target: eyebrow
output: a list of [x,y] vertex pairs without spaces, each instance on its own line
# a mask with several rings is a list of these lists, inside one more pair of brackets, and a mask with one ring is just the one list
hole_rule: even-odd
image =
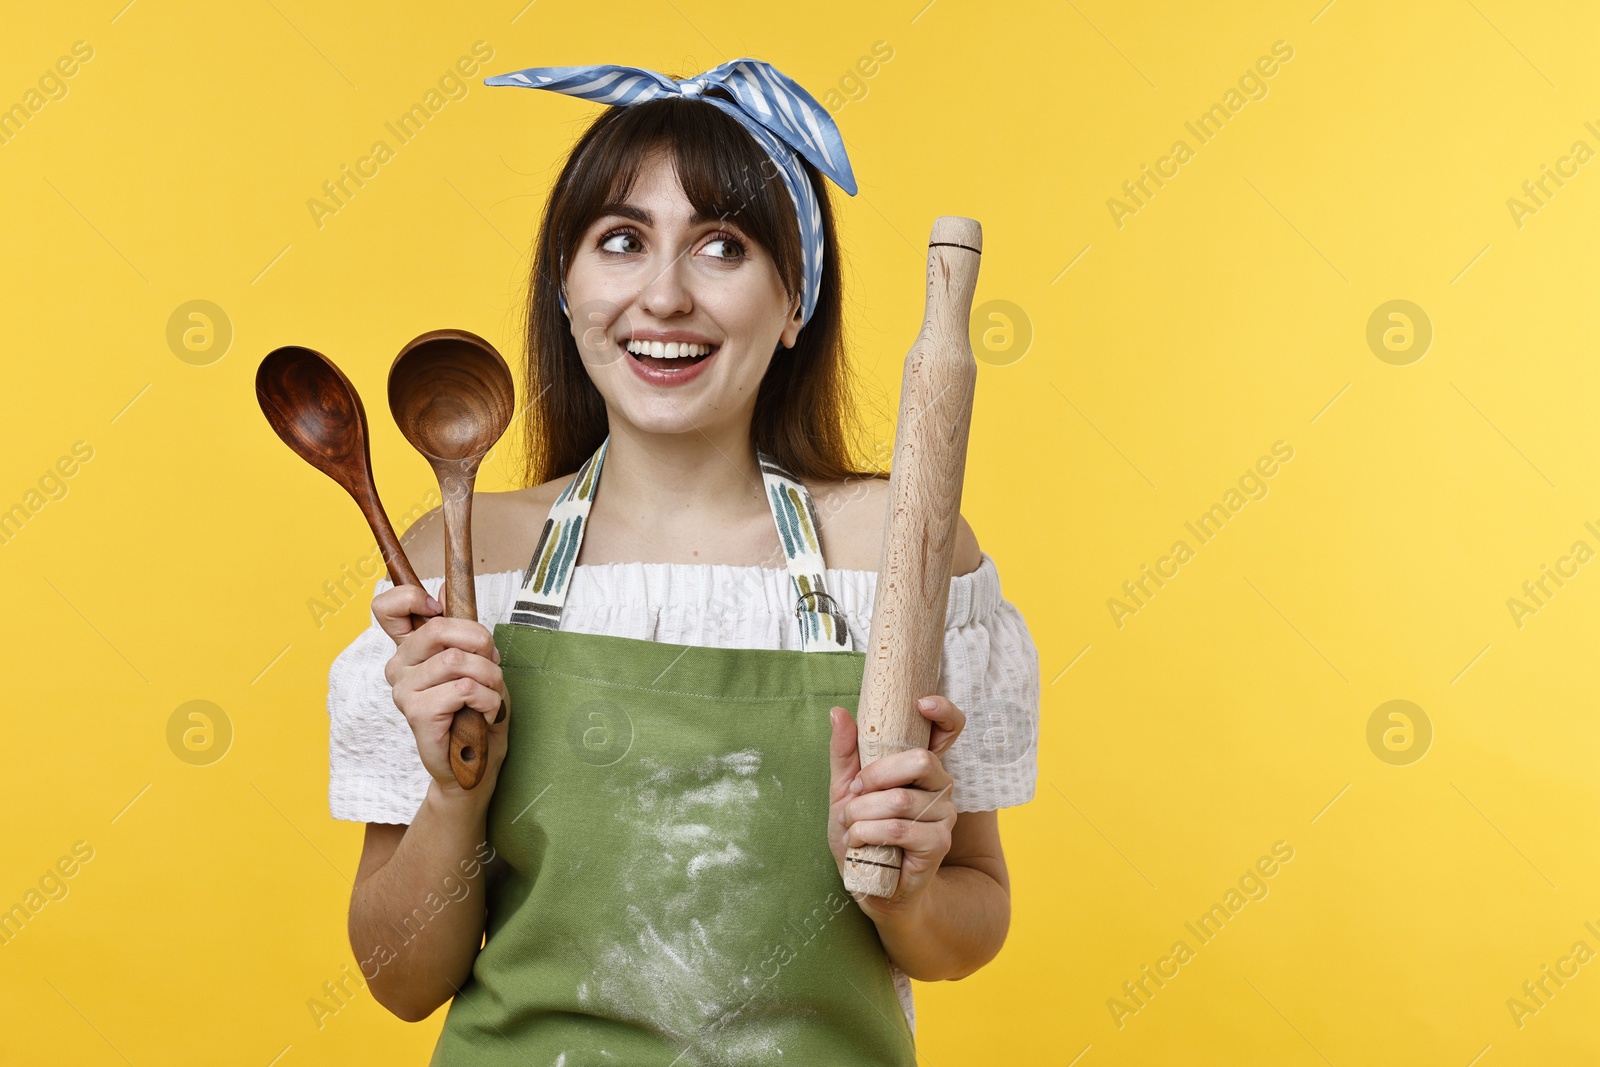
[[[653,228],[656,224],[653,214],[628,202],[616,202],[603,205],[600,212],[600,217],[614,215],[628,218]],[[688,221],[691,227],[707,223],[716,223],[737,225],[724,216],[702,214],[697,210]]]

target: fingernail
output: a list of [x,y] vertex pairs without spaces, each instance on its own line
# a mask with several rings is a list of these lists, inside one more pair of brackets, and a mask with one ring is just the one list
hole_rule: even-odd
[[933,697],[925,697],[918,700],[918,707],[922,710],[933,710],[937,704]]
[[442,605],[431,595],[427,597],[426,602],[427,606],[432,610],[436,612],[442,612],[443,610]]
[[501,660],[500,652],[497,645],[493,649],[493,659],[496,664],[499,664]]
[[861,791],[862,787],[861,781],[858,776],[852,780],[848,791],[853,794]]

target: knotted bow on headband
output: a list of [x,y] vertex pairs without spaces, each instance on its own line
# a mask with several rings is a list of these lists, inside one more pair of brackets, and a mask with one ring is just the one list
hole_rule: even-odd
[[[819,295],[824,250],[821,216],[815,195],[796,152],[851,195],[856,195],[856,184],[840,133],[829,113],[801,86],[766,62],[745,57],[727,62],[682,82],[645,68],[603,64],[567,67],[535,67],[484,79],[488,86],[518,86],[548,90],[610,105],[625,106],[672,95],[698,98],[723,110],[748,130],[776,164],[796,209],[803,250],[802,324],[811,317]],[[563,286],[561,309],[570,316]],[[708,90],[727,94],[731,100]]]

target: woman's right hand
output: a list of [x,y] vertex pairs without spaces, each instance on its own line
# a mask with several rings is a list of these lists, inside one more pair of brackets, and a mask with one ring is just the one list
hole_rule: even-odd
[[[381,627],[397,642],[398,648],[385,666],[385,677],[392,687],[394,701],[412,728],[424,766],[446,794],[490,795],[506,752],[506,731],[510,701],[499,664],[500,657],[490,630],[475,620],[443,617],[439,604],[419,586],[402,585],[374,596],[373,611]],[[490,720],[488,762],[483,779],[472,791],[465,790],[456,782],[449,760],[450,729],[456,712],[466,706]],[[413,629],[411,615],[423,616],[426,621]]]

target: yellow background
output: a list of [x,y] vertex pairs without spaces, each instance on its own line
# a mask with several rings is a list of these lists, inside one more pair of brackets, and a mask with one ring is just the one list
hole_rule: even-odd
[[[894,51],[836,110],[862,190],[839,200],[854,354],[872,390],[878,436],[890,440],[901,362],[920,321],[925,234],[940,213],[981,219],[986,247],[977,300],[1011,302],[1032,328],[1031,347],[983,352],[963,507],[1040,647],[1043,696],[1039,792],[1001,817],[1014,885],[1011,938],[998,960],[966,981],[917,987],[922,1061],[1081,1064],[1568,1064],[1600,1058],[1600,962],[1590,961],[1519,1028],[1506,1002],[1600,927],[1594,638],[1600,619],[1600,563],[1589,562],[1519,628],[1506,602],[1600,523],[1592,425],[1600,388],[1592,341],[1600,162],[1589,162],[1520,227],[1505,203],[1600,125],[1594,5],[1460,2],[1159,4],[745,3],[322,5],[293,0],[217,5],[112,1],[11,7],[0,43],[0,107],[17,101],[80,39],[95,55],[0,151],[7,384],[0,508],[18,503],[78,440],[94,454],[0,551],[10,730],[0,908],[19,901],[80,840],[95,854],[0,952],[0,1061],[100,1064],[425,1062],[444,1014],[407,1026],[361,993],[318,1027],[306,1003],[353,964],[344,922],[362,828],[327,815],[327,666],[368,620],[364,600],[316,625],[306,603],[371,547],[353,504],[273,437],[252,396],[257,362],[278,344],[310,344],[341,363],[367,399],[377,480],[391,513],[404,514],[432,489],[431,473],[387,417],[384,374],[404,341],[442,325],[477,331],[520,360],[516,323],[534,226],[555,167],[594,105],[481,85],[481,76],[529,66],[619,61],[686,76],[742,54],[771,60],[820,97],[883,41]],[[495,52],[473,83],[320,229],[305,205],[480,39]],[[1120,629],[1106,605],[1280,439],[1294,457]],[[1278,40],[1294,57],[1120,229],[1105,202],[1158,158]],[[1386,764],[1366,742],[1368,717],[1391,699],[1414,701],[1433,725],[1431,749],[1410,765]],[[224,758],[204,767],[179,761],[166,737],[173,710],[197,698],[220,706],[235,735]],[[1422,307],[1435,335],[1421,360],[1392,366],[1367,347],[1368,316],[1394,298]],[[174,309],[201,298],[225,310],[232,347],[203,366],[179,360],[165,336]],[[1210,945],[1185,931],[1279,840],[1295,854]],[[1196,956],[1119,1027],[1106,1003],[1183,938]],[[502,444],[479,488],[508,489],[513,469]]]

